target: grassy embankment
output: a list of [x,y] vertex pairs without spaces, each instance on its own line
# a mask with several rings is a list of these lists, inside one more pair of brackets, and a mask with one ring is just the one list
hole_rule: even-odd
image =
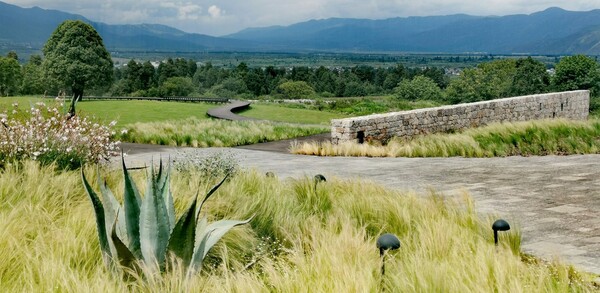
[[281,140],[327,132],[327,128],[323,126],[307,126],[295,124],[268,122],[244,121],[228,121],[212,119],[205,119],[189,118],[185,120],[139,123],[130,124],[127,128],[128,132],[117,137],[123,141],[176,146],[209,147],[226,147],[259,143],[263,142]]
[[[50,167],[39,167],[35,162],[25,162],[19,167],[9,167],[0,171],[0,240],[0,284],[3,292],[171,292],[192,291],[215,292],[409,292],[590,292],[596,290],[589,281],[592,277],[560,264],[542,262],[519,255],[520,234],[517,228],[501,234],[500,247],[494,247],[490,218],[482,220],[476,213],[471,199],[467,196],[457,202],[434,194],[424,197],[388,190],[368,182],[347,181],[331,178],[314,189],[313,180],[305,179],[281,181],[251,172],[239,173],[221,187],[205,208],[211,220],[223,218],[240,219],[256,215],[250,224],[235,228],[212,250],[202,272],[186,281],[178,272],[166,273],[162,279],[124,281],[108,272],[101,259],[92,206],[84,192],[78,171],[56,172]],[[172,177],[172,188],[178,213],[192,200],[200,179],[197,174],[175,172]],[[375,245],[376,237],[385,232],[395,233],[401,239],[402,248],[387,255],[385,277],[380,277],[381,259]],[[119,198],[123,186],[120,170],[102,172]],[[95,168],[91,167],[86,171],[90,179],[96,177]],[[133,177],[138,182],[143,180],[144,172],[136,172]],[[212,183],[201,181],[201,190],[207,190]]]
[[387,145],[346,143],[335,145],[328,143],[306,143],[293,146],[292,152],[299,154],[330,156],[361,156],[384,157],[448,157],[452,156],[477,157],[548,155],[590,154],[600,153],[600,120],[593,119],[587,121],[547,120],[527,122],[500,123],[452,134],[433,134],[416,137],[410,140],[392,139]]

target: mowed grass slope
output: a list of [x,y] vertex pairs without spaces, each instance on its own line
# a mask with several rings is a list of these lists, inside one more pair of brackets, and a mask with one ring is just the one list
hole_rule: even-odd
[[275,105],[257,104],[252,104],[249,109],[239,113],[238,114],[242,116],[250,117],[259,119],[292,123],[313,124],[329,125],[331,119],[345,118],[348,115],[337,113],[322,111],[303,109],[293,108]]
[[[134,123],[157,122],[171,120],[184,120],[191,117],[199,119],[209,119],[206,115],[207,110],[221,106],[223,104],[178,102],[144,101],[132,100],[120,101],[102,100],[86,101],[85,99],[77,104],[77,110],[81,113],[108,122],[115,120],[120,127]],[[298,109],[274,105],[252,104],[249,110],[239,113],[240,115],[260,119],[283,122],[303,124],[314,124],[329,125],[329,120],[346,117],[342,114],[316,110]],[[54,99],[35,96],[27,96],[23,97],[0,97],[0,110],[9,108],[12,103],[17,102],[21,105],[27,105],[39,102],[54,103]]]
[[[175,270],[161,278],[125,280],[107,271],[101,258],[92,206],[84,191],[79,172],[56,172],[50,167],[40,167],[34,162],[25,162],[19,167],[13,166],[0,171],[0,245],[0,286],[3,292],[334,292],[590,292],[599,289],[590,284],[590,276],[558,263],[542,263],[530,258],[522,259],[518,252],[520,241],[518,227],[501,234],[500,247],[494,247],[491,227],[492,218],[482,220],[477,214],[470,198],[466,194],[463,200],[455,202],[436,194],[423,197],[389,190],[368,182],[331,179],[316,186],[310,178],[283,181],[250,172],[239,173],[224,184],[205,206],[210,221],[218,219],[241,219],[255,215],[250,224],[234,228],[210,253],[201,273],[187,280]],[[178,216],[190,202],[199,187],[203,194],[215,182],[207,182],[194,173],[173,173],[171,184]],[[385,277],[380,275],[381,261],[375,242],[377,237],[386,232],[397,234],[402,243],[402,248],[387,255]],[[120,170],[101,172],[119,198],[123,187]],[[145,175],[139,170],[132,174],[140,187]],[[90,166],[86,171],[88,178],[96,178],[95,167]]]
[[[199,119],[208,119],[205,112],[209,109],[220,106],[220,104],[198,103],[171,102],[130,100],[122,101],[100,100],[88,101],[84,100],[77,103],[76,110],[81,114],[92,117],[104,122],[117,121],[117,127],[122,127],[129,124],[140,122],[155,122],[171,120],[185,119],[191,117],[195,117]],[[6,97],[0,98],[0,109],[9,107],[12,103],[17,102],[23,106],[38,102],[43,102],[50,105],[56,101],[51,98],[43,98],[31,96],[25,97]]]
[[483,127],[465,130],[459,133],[449,134],[432,134],[419,136],[409,140],[393,139],[386,145],[370,144],[359,144],[351,142],[334,145],[330,143],[316,144],[305,143],[293,146],[292,152],[299,154],[331,156],[361,156],[384,157],[448,157],[452,156],[473,157],[480,157],[549,155],[591,154],[600,153],[600,120],[576,121],[559,119],[537,121],[506,123],[498,123]]

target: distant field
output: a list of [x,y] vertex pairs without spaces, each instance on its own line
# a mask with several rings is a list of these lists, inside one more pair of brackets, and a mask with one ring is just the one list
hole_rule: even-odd
[[289,107],[274,105],[252,104],[249,109],[238,114],[243,116],[267,120],[295,123],[310,124],[316,124],[329,125],[331,119],[343,118],[348,116],[343,114],[314,110],[290,108]]

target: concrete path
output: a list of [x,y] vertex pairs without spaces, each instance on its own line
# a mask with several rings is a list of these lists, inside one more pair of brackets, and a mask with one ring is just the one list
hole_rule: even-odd
[[128,144],[122,144],[127,154],[128,166],[133,167],[149,162],[151,158],[169,154],[176,159],[186,153],[208,154],[223,151],[231,152],[237,157],[243,167],[257,169],[262,172],[273,171],[279,178],[309,176],[320,173],[328,177],[337,177],[350,180],[357,179],[375,181],[392,188],[425,192],[431,187],[448,195],[454,195],[465,190],[472,194],[479,212],[496,214],[522,229],[524,251],[545,258],[557,258],[586,271],[600,274],[600,155],[528,157],[518,157],[479,159],[451,158],[368,158],[303,156],[238,148],[217,148],[203,149],[181,148]]
[[211,109],[207,111],[207,115],[211,117],[220,119],[236,121],[255,120],[259,120],[254,118],[241,116],[234,113],[240,111],[249,107],[251,103],[246,101],[235,101],[235,100],[221,107]]

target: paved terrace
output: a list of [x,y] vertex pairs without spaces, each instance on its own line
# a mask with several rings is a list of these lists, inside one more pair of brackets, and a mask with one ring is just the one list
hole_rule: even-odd
[[401,158],[323,157],[293,155],[284,153],[286,143],[278,142],[279,146],[273,144],[257,145],[244,148],[214,148],[204,149],[182,148],[132,144],[123,144],[123,148],[128,154],[126,160],[131,167],[147,164],[152,158],[170,155],[175,159],[183,153],[194,153],[209,154],[225,150],[234,154],[244,168],[253,168],[263,172],[272,171],[280,178],[310,176],[320,173],[329,178],[372,180],[388,187],[403,190],[414,190],[422,194],[431,187],[450,196],[466,190],[474,197],[478,212],[496,214],[508,220],[512,225],[521,227],[523,238],[522,248],[526,252],[549,259],[555,258],[570,263],[583,270],[600,274],[600,155],[489,158],[485,159],[445,158]]

